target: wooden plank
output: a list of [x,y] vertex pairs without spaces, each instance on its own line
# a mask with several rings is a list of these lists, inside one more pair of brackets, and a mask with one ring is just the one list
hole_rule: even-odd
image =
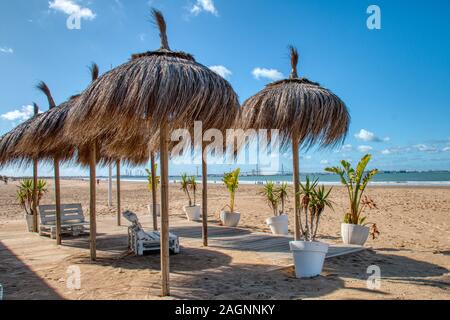
[[157,210],[156,183],[155,161],[155,156],[153,151],[150,152],[151,164],[152,185],[151,187],[152,189],[152,203],[153,223],[153,230],[156,231],[158,230],[157,214]]
[[207,187],[208,189],[207,182],[207,156],[205,150],[205,143],[202,142],[202,230],[203,246],[207,247],[208,245],[208,212]]
[[118,226],[121,226],[121,181],[121,171],[120,167],[121,163],[121,160],[120,159],[116,161],[116,178],[117,206],[117,222]]
[[37,233],[38,231],[38,214],[37,210],[38,204],[37,206],[38,198],[37,192],[38,178],[38,160],[34,158],[33,163],[33,183],[32,200],[33,220],[33,232]]
[[300,181],[299,170],[299,145],[297,137],[293,137],[292,145],[293,159],[293,173],[294,195],[294,213],[295,225],[294,240],[301,240],[299,214],[300,210],[299,205],[300,207],[300,193],[299,195],[300,190],[299,185]]
[[161,292],[163,297],[170,295],[169,260],[169,190],[168,167],[168,145],[167,136],[168,132],[167,125],[167,119],[161,119],[160,132],[160,152],[161,174],[161,250],[161,267],[162,285]]
[[96,261],[96,145],[92,144],[90,149],[90,159],[89,163],[90,169],[90,257],[92,261]]
[[56,213],[55,211],[56,219],[56,241],[57,245],[61,245],[62,241],[61,234],[61,208],[60,187],[60,168],[59,159],[55,157],[54,162],[54,169],[55,191],[55,201]]

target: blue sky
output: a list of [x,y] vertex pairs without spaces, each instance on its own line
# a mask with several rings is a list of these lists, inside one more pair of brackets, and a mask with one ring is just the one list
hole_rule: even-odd
[[[149,9],[153,6],[163,11],[167,20],[169,41],[172,48],[192,53],[199,62],[220,72],[231,82],[242,101],[262,89],[264,85],[279,77],[288,76],[290,70],[287,46],[292,44],[298,47],[300,55],[299,74],[332,90],[346,102],[352,117],[350,132],[343,148],[334,150],[312,150],[302,153],[301,171],[316,172],[341,159],[356,160],[366,152],[372,153],[374,158],[372,165],[385,170],[425,170],[450,169],[450,20],[450,1],[378,1],[350,0],[345,1],[305,0],[290,1],[230,0],[28,0],[4,1],[0,2],[0,134],[8,131],[29,115],[29,106],[34,100],[46,111],[47,101],[34,87],[39,80],[46,81],[58,103],[83,90],[89,83],[88,65],[94,60],[104,71],[127,61],[132,53],[156,49],[159,45],[158,33],[150,22]],[[381,30],[369,30],[365,22],[369,16],[366,11],[370,4],[377,4],[381,10]],[[65,22],[70,14],[81,16],[81,30],[69,30]],[[290,155],[284,155],[282,160],[286,170],[290,170]],[[173,165],[172,173],[196,169]],[[62,174],[79,174],[82,170],[65,168]],[[18,172],[7,168],[1,171],[7,174]],[[221,166],[211,171],[222,171]]]

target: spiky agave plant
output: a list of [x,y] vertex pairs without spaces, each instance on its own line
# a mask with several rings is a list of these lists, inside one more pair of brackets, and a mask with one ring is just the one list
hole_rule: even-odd
[[327,207],[333,210],[332,202],[328,199],[332,189],[331,187],[327,192],[324,186],[316,187],[313,191],[309,206],[310,218],[310,225],[309,223],[310,228],[309,237],[308,241],[315,241],[317,235],[320,219],[324,211]]
[[274,182],[270,181],[268,181],[260,192],[259,194],[265,197],[266,201],[269,206],[273,211],[273,215],[276,216],[278,215],[278,207],[280,200],[279,196],[277,194],[277,190],[276,190]]
[[[34,185],[33,180],[29,179],[24,179],[20,184],[17,191],[17,199],[21,208],[29,215],[34,215],[33,208],[33,191]],[[37,206],[38,206],[45,193],[48,191],[46,185],[46,181],[39,179],[37,186]]]
[[192,201],[191,196],[189,191],[190,187],[190,180],[187,174],[185,172],[181,177],[181,190],[187,195],[190,208],[192,205]]
[[[148,189],[152,194],[153,179],[152,175],[151,170],[150,170],[146,168],[145,170],[147,174],[148,185]],[[158,188],[160,184],[160,176],[155,176],[155,180],[154,178],[155,184],[155,190],[157,191]],[[158,165],[156,164],[154,164],[154,171],[157,172]]]
[[196,197],[197,187],[196,176],[191,176],[189,180],[189,186],[192,191],[193,195],[193,206],[196,206]]
[[[318,183],[318,179],[311,181],[309,176],[306,176],[305,184],[300,183],[300,191],[299,193],[301,198],[300,201],[300,210],[298,220],[299,218],[300,230],[303,238],[308,239],[311,235],[311,231],[308,210],[309,212],[310,203],[312,199],[315,189]],[[303,229],[302,218],[303,213],[305,220],[305,226]]]
[[238,188],[239,184],[239,180],[240,168],[239,168],[231,172],[227,173],[224,174],[224,176],[223,181],[227,188],[229,192],[230,196],[230,204],[224,207],[228,207],[230,208],[230,212],[233,213],[235,208],[235,194]]
[[285,206],[288,199],[288,184],[285,182],[283,182],[279,188],[276,191],[277,194],[281,204],[281,211],[278,213],[282,214],[285,213]]

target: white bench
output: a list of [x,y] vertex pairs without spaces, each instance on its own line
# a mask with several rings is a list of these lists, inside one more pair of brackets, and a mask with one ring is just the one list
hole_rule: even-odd
[[[61,206],[61,234],[68,234],[73,236],[77,236],[88,233],[85,227],[90,224],[85,220],[81,204],[65,204]],[[56,238],[56,205],[41,205],[38,207],[41,223],[39,233],[41,235],[49,235],[52,239]]]
[[[129,211],[123,212],[123,217],[132,223],[132,225],[128,227],[128,247],[137,255],[142,256],[147,251],[160,251],[160,232],[155,231],[149,232],[145,232],[142,227],[137,217],[137,215]],[[177,254],[180,252],[179,239],[175,234],[169,233],[169,248],[172,253]]]

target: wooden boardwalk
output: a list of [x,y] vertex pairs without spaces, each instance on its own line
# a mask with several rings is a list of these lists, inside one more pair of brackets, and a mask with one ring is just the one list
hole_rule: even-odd
[[[209,246],[212,249],[216,248],[230,250],[247,251],[257,255],[265,260],[269,260],[280,267],[284,267],[292,265],[292,255],[290,251],[289,242],[294,240],[292,236],[275,236],[267,233],[257,232],[253,232],[247,229],[222,227],[217,225],[210,224],[208,228]],[[185,244],[201,246],[203,242],[201,238],[202,234],[201,223],[190,222],[181,219],[173,221],[170,228],[171,232],[179,236],[181,245]],[[326,258],[330,258],[358,252],[365,250],[365,248],[360,246],[330,244],[329,251]],[[150,226],[150,223],[144,223],[145,227]]]

